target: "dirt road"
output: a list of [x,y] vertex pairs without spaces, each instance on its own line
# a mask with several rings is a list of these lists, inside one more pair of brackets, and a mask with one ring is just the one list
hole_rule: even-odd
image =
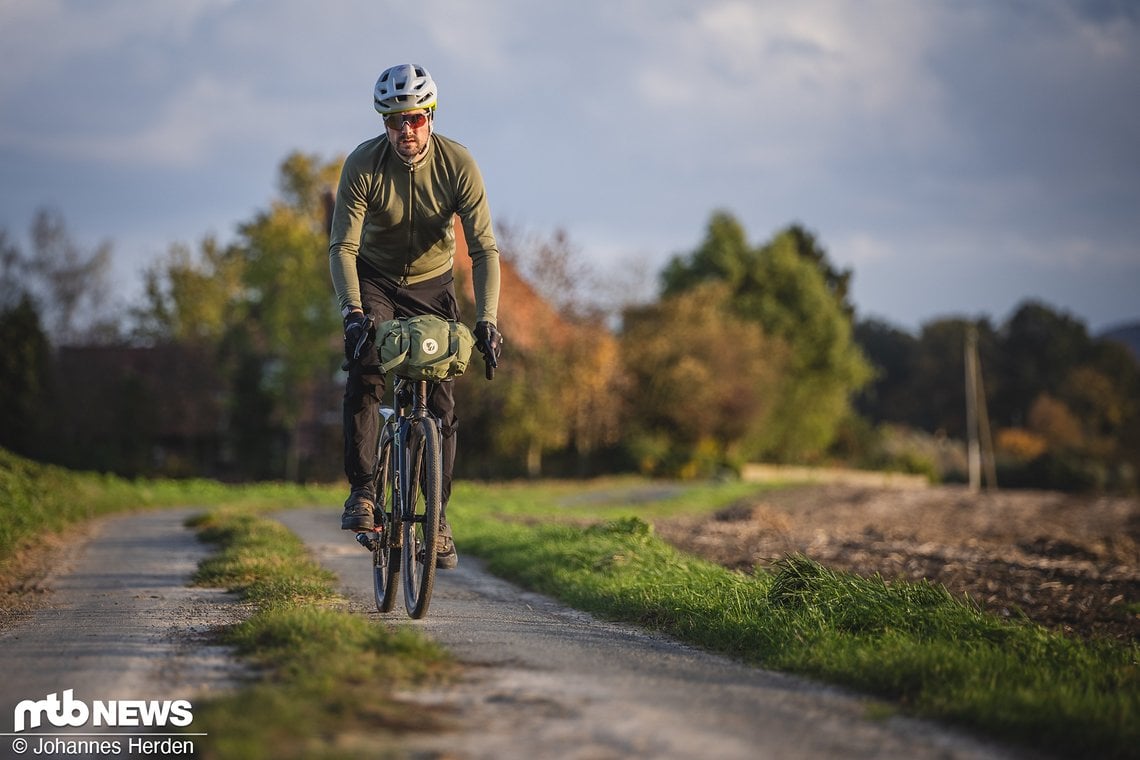
[[[95,702],[193,700],[231,686],[241,669],[222,648],[211,643],[210,632],[218,626],[236,620],[241,611],[233,596],[220,590],[188,587],[199,561],[211,550],[182,524],[195,510],[185,509],[124,516],[96,521],[87,534],[53,555],[55,570],[41,581],[40,602],[0,633],[0,734],[0,757],[31,756],[39,743],[28,734],[52,735],[92,732],[104,737],[116,732],[141,733],[136,716],[119,727],[95,726],[90,719],[77,726],[55,726],[43,715],[40,726],[29,731],[30,715],[25,715],[25,733],[14,735],[16,705],[25,700],[40,701],[55,693],[63,706],[67,690],[72,691],[72,711],[64,707],[57,711],[79,717],[78,701],[91,710]],[[29,750],[18,752],[21,739],[29,742]],[[85,755],[69,753],[38,756],[81,757]]]
[[374,609],[368,554],[340,530],[334,515],[325,509],[284,512],[278,518],[301,537],[321,562],[340,576],[344,592],[361,613],[419,627],[470,666],[467,679],[452,688],[408,697],[449,708],[455,717],[455,731],[423,743],[418,749],[456,758],[869,758],[998,758],[1013,754],[926,723],[899,718],[871,720],[868,700],[790,677],[748,668],[631,627],[603,622],[507,584],[483,572],[472,557],[463,557],[458,570],[439,573],[428,618],[414,623],[395,613],[382,616]]
[[[457,570],[440,576],[428,619],[414,624],[452,650],[468,666],[465,680],[448,689],[402,696],[446,710],[453,718],[454,731],[425,739],[408,750],[416,757],[479,758],[657,758],[686,757],[753,758],[991,758],[1020,756],[932,725],[895,717],[874,719],[870,703],[862,698],[781,675],[746,668],[632,628],[601,622],[490,577],[468,556]],[[182,524],[188,510],[125,516],[102,521],[90,539],[66,555],[68,565],[47,580],[49,602],[0,634],[0,757],[21,757],[13,731],[15,704],[73,690],[75,700],[192,700],[228,685],[239,668],[203,635],[212,626],[232,619],[239,613],[228,594],[186,586],[197,562],[208,551]],[[319,559],[339,574],[354,607],[387,625],[372,609],[367,554],[337,528],[335,516],[323,509],[285,512],[279,518],[303,537]],[[57,729],[44,725],[39,732],[94,730],[89,727]]]

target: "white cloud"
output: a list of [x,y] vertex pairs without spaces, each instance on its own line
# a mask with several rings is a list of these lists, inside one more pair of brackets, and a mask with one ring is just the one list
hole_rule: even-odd
[[290,106],[258,98],[247,83],[217,79],[207,75],[196,79],[161,103],[142,120],[98,130],[11,134],[4,135],[2,142],[18,149],[50,155],[56,158],[106,164],[183,168],[210,161],[224,160],[224,152],[240,149],[241,143],[254,143],[292,119]]
[[[102,0],[98,2],[79,2],[64,0],[27,0],[5,3],[2,9],[3,21],[0,25],[0,46],[9,65],[0,68],[0,101],[15,90],[46,81],[65,71],[76,61],[114,54],[128,44],[138,40],[153,40],[168,43],[186,38],[200,19],[233,5],[238,0],[181,0],[175,3],[142,3],[131,0]],[[75,88],[82,88],[82,81],[73,79],[69,84]]]
[[[744,160],[759,168],[774,171],[816,172],[832,164],[872,154],[888,159],[916,155],[953,144],[956,138],[946,128],[944,91],[925,63],[925,51],[936,41],[941,23],[939,10],[927,4],[889,2],[751,3],[727,0],[704,5],[691,17],[674,17],[652,26],[653,46],[639,61],[635,82],[647,106],[658,110],[713,115],[706,127],[717,144],[731,139],[733,162]],[[678,137],[692,133],[694,126],[679,118],[674,130]]]

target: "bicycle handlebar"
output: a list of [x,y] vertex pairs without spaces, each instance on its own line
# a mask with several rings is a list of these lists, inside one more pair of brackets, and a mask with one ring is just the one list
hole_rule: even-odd
[[493,380],[498,362],[489,344],[489,341],[485,339],[480,339],[478,347],[483,357],[485,365],[485,376],[487,380]]

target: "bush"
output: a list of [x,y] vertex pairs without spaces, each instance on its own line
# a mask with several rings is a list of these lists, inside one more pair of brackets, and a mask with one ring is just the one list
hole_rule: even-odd
[[1108,486],[1108,471],[1102,464],[1086,460],[1073,455],[1047,452],[1025,463],[1001,462],[998,471],[998,484],[1005,487],[1030,488],[1075,492],[1103,490]]

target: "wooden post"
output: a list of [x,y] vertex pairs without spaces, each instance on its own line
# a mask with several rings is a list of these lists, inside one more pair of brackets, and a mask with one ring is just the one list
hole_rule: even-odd
[[970,492],[977,492],[981,484],[984,466],[985,481],[987,489],[997,490],[996,466],[994,451],[988,417],[980,361],[977,350],[977,328],[970,324],[966,335],[965,358],[967,421],[969,479]]
[[970,492],[974,493],[980,489],[981,477],[981,463],[978,426],[977,401],[978,397],[976,364],[977,360],[976,349],[977,334],[975,326],[971,325],[967,329],[965,345],[965,371],[967,454]]

